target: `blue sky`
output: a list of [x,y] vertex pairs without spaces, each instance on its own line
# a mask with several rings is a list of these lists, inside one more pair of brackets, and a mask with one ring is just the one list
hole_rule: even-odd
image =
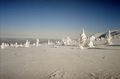
[[43,38],[50,37],[62,37],[66,35],[67,34],[71,35],[72,34],[74,35],[78,33],[78,34],[81,33],[82,28],[84,27],[87,32],[103,32],[108,30],[109,29],[119,29],[120,27],[120,2],[119,2],[116,0],[100,0],[102,1],[96,0],[52,0],[1,0],[0,3],[0,28],[1,36],[18,37],[39,37]]

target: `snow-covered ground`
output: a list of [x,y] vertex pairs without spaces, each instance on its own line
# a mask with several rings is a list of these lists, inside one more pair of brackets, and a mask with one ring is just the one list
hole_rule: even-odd
[[79,49],[78,47],[66,46],[61,46],[57,48],[45,45],[42,45],[37,47],[21,48],[16,48],[8,47],[4,49],[0,49],[0,79],[120,79],[120,46],[114,46],[98,45],[94,48],[87,48],[83,50]]

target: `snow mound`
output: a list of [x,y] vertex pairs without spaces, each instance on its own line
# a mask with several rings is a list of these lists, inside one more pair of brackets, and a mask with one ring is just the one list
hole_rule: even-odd
[[49,79],[69,79],[69,76],[67,72],[61,71],[56,71],[54,72],[49,75]]

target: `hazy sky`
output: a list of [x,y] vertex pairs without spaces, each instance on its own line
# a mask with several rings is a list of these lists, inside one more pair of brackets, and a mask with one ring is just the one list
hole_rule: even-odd
[[109,29],[120,29],[120,2],[116,0],[72,0],[0,0],[0,36],[19,37],[39,37],[43,38],[52,37],[50,38],[60,37],[60,38],[67,35],[68,34],[72,36],[76,36],[74,35],[81,33],[82,28],[84,27],[84,29],[88,32],[103,32],[108,30]]

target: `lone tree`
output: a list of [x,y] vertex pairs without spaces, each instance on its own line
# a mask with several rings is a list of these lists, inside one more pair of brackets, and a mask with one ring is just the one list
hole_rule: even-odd
[[111,32],[110,29],[106,35],[106,43],[107,45],[111,45],[112,43],[112,39]]
[[85,45],[87,38],[86,34],[85,33],[83,28],[82,34],[80,36],[80,42],[82,46],[86,46]]

